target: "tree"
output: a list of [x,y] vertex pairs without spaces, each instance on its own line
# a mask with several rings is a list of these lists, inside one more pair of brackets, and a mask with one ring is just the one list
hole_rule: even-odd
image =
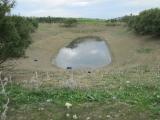
[[77,19],[69,18],[64,21],[64,26],[67,27],[71,27],[76,26],[78,22]]
[[6,14],[9,13],[11,8],[14,6],[15,2],[10,0],[1,0],[0,3],[0,10],[3,10],[1,11],[0,12],[0,49],[0,65],[5,61],[10,58],[14,58],[23,56],[25,53],[26,48],[31,44],[30,33],[36,31],[34,30],[38,27],[38,23],[35,19],[29,18],[29,19],[24,17],[16,16],[10,16]]
[[3,28],[3,25],[7,22],[5,22],[6,20],[5,16],[9,11],[10,13],[11,8],[13,8],[15,4],[15,1],[13,0],[0,0],[0,64],[4,62],[6,60],[6,56],[8,55],[4,55],[5,53],[5,49],[4,49],[6,46],[5,37],[4,39],[3,35],[4,37],[3,30],[4,29],[6,28]]
[[0,0],[0,19],[2,19],[6,14],[6,13],[10,12],[11,8],[13,8],[15,4],[15,1],[13,0]]
[[130,27],[136,31],[137,33],[142,34],[158,35],[160,35],[160,9],[158,8],[154,8],[156,9],[152,9],[146,10],[142,12],[137,16],[132,16],[128,22],[129,27]]
[[23,51],[19,51],[20,44],[21,42],[20,37],[15,27],[14,22],[12,22],[11,18],[6,18],[4,20],[3,18],[2,24],[0,24],[1,41],[0,56],[1,63],[5,61],[7,58],[15,56],[17,57],[21,55],[19,54],[22,54]]

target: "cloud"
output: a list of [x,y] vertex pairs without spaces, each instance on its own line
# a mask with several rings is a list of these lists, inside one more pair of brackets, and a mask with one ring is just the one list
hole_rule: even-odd
[[85,6],[89,5],[89,2],[85,1],[87,2],[84,1],[83,2],[79,2],[73,3],[70,5],[77,6]]
[[22,3],[20,4],[24,3],[23,4],[33,5],[41,7],[56,7],[67,6],[71,6],[69,5],[74,6],[72,5],[79,6],[84,6],[94,3],[96,3],[104,1],[105,0],[46,0],[42,1],[38,0],[17,0],[17,3]]
[[[73,11],[68,11],[64,9],[60,9],[56,8],[57,9],[47,9],[49,10],[45,9],[41,9],[35,10],[29,12],[25,11],[23,12],[23,16],[35,16],[39,17],[43,16],[47,17],[48,16],[52,16],[65,17],[69,17],[73,16],[76,17],[80,17],[80,15],[79,15]],[[22,15],[21,13],[20,15]]]
[[123,1],[124,5],[128,5],[133,7],[137,6],[135,7],[140,6],[160,6],[160,0],[120,0]]
[[52,16],[69,17],[81,17],[81,15],[80,13],[76,13],[72,8],[88,7],[88,6],[99,3],[106,1],[104,0],[43,0],[45,1],[37,0],[17,0],[17,4],[16,9],[13,13],[22,15],[27,16]]
[[138,14],[141,11],[147,9],[156,7],[160,7],[160,0],[16,0],[17,2],[17,4],[14,10],[13,11],[14,14],[20,14],[26,16],[48,16],[67,17],[74,17],[101,18],[111,18],[121,16],[132,13],[134,14]]

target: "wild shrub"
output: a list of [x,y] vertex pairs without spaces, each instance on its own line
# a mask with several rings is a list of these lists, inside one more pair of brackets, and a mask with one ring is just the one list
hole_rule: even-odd
[[57,17],[53,17],[47,16],[49,17],[36,17],[36,20],[40,23],[63,23],[66,18]]
[[34,28],[38,28],[39,24],[38,25],[38,20],[35,18],[28,18],[29,22],[33,25]]
[[65,20],[63,24],[64,27],[71,27],[76,26],[78,22],[77,19],[69,18]]
[[30,34],[35,31],[35,30],[38,26],[38,22],[33,19],[30,19],[30,20],[24,17],[16,16],[8,16],[7,14],[13,6],[15,2],[10,0],[1,0],[0,3],[0,10],[3,10],[1,11],[0,12],[0,64],[1,64],[6,60],[10,58],[20,57],[24,55],[25,54],[25,50],[29,45],[31,43]]
[[152,9],[146,10],[140,13],[139,15],[135,16],[131,16],[128,22],[129,27],[130,27],[136,32],[140,34],[145,34],[156,35],[160,35],[160,9],[158,8],[154,8],[156,9]]
[[23,47],[21,46],[21,42],[22,42],[19,34],[18,33],[16,27],[15,29],[15,25],[10,18],[5,18],[5,20],[4,18],[0,24],[0,30],[1,38],[0,45],[1,43],[0,54],[0,58],[1,60],[5,60],[10,57],[14,57],[12,56],[17,57],[19,56],[24,52],[20,49],[19,48]]

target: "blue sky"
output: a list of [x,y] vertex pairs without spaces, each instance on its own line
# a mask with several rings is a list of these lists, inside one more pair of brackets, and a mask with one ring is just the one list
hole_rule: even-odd
[[151,8],[160,7],[160,0],[16,0],[16,5],[14,9],[12,10],[12,14],[16,14],[24,16],[46,16],[65,17],[74,17],[93,18],[103,18],[105,19],[118,17],[123,16],[127,14],[138,14],[140,11]]

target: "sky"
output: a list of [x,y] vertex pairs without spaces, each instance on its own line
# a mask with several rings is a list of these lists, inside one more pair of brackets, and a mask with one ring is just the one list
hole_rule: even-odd
[[160,7],[160,0],[16,0],[16,5],[14,9],[12,10],[12,14],[14,14],[24,16],[39,16],[37,17],[44,16],[63,17],[90,18],[97,18],[106,19],[120,17],[126,15],[133,14],[137,14],[141,11],[152,8],[159,7]]

